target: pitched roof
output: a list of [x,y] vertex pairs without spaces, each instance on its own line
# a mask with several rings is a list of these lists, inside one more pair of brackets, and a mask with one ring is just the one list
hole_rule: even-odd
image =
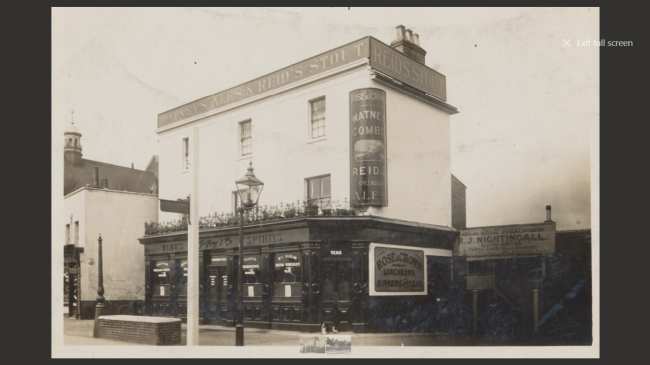
[[64,167],[64,195],[65,195],[83,186],[94,184],[94,168],[99,167],[99,179],[101,187],[102,180],[107,179],[107,188],[132,192],[149,193],[157,193],[158,187],[158,183],[156,175],[152,172],[86,159],[81,159],[78,164],[69,163],[67,160]]

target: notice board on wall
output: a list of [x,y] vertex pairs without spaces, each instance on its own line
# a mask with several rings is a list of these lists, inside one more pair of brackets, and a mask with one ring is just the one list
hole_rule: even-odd
[[555,239],[556,229],[554,221],[536,224],[525,224],[469,228],[461,230],[457,251],[457,255],[475,259],[483,259],[499,257],[509,257],[539,255],[549,255],[555,253]]
[[371,243],[369,249],[369,295],[373,296],[416,295],[427,295],[426,257],[424,249],[415,247],[384,244],[378,243]]

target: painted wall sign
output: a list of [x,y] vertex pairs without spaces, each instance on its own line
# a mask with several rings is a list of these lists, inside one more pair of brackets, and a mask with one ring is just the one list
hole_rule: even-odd
[[415,61],[373,37],[365,37],[361,39],[323,53],[223,91],[190,102],[159,114],[158,119],[158,128],[164,127],[184,119],[190,118],[219,108],[287,85],[319,74],[364,58],[368,59],[371,67],[416,89],[446,102],[446,79],[444,75],[426,66]]
[[180,252],[184,252],[187,250],[187,246],[186,242],[175,242],[173,243],[159,243],[149,244],[145,245],[145,254],[149,255],[152,254],[167,253]]
[[162,113],[158,115],[158,128],[163,127],[183,119],[192,117],[253,96],[257,95],[318,74],[363,58],[367,58],[369,53],[369,37],[342,46],[268,74],[226,90],[194,101]]
[[288,253],[282,254],[277,254],[274,261],[275,261],[274,266],[276,268],[285,268],[298,267],[301,265],[300,261],[300,257],[298,254]]
[[[244,247],[250,247],[261,246],[278,243],[286,243],[307,241],[309,238],[307,228],[300,228],[294,229],[278,231],[258,233],[245,233],[244,242]],[[226,236],[203,239],[200,239],[199,244],[200,250],[221,249],[233,248],[238,246],[238,235]],[[187,242],[173,242],[171,243],[153,243],[145,245],[145,254],[149,255],[162,253],[187,252]]]
[[550,223],[483,227],[472,228],[461,230],[457,255],[469,257],[508,257],[526,255],[545,255],[554,253],[555,249],[555,223],[549,222]]
[[352,207],[377,206],[386,206],[386,95],[385,91],[375,88],[356,89],[350,92],[350,199]]
[[403,82],[440,100],[446,101],[446,77],[442,74],[408,57],[396,50],[373,38],[372,37],[371,42],[370,66],[375,69],[393,78]]
[[427,295],[426,263],[424,250],[415,248],[403,248],[398,246],[377,244],[374,243],[370,245],[369,255],[370,281],[369,294],[374,296],[389,295]]

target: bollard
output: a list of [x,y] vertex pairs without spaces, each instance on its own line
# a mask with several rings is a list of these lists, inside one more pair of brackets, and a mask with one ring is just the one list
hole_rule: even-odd
[[479,290],[475,289],[472,290],[473,296],[473,324],[472,328],[473,332],[473,336],[476,337],[478,332],[478,298]]
[[539,289],[535,288],[536,289],[532,289],[533,299],[533,333],[537,333],[538,328],[539,314]]

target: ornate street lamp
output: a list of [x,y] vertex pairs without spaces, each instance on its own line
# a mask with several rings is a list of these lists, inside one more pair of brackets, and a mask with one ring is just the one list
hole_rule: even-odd
[[236,333],[236,346],[244,346],[244,332],[243,319],[244,311],[242,293],[241,287],[242,283],[243,247],[244,241],[243,230],[245,213],[253,208],[257,205],[260,196],[263,189],[264,183],[255,176],[253,171],[252,162],[250,162],[246,174],[235,182],[236,185],[239,203],[238,211],[240,215],[239,226],[239,245],[238,270],[236,283],[237,293],[237,310]]

